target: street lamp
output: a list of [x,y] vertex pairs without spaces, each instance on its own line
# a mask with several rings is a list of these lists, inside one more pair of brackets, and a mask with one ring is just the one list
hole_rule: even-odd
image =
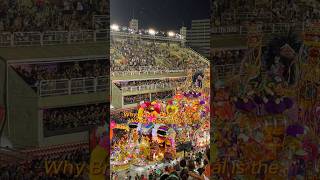
[[111,25],[111,30],[116,31],[120,31],[120,29],[119,25],[115,24]]

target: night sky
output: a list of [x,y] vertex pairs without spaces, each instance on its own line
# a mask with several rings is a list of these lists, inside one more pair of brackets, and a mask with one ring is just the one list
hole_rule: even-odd
[[110,0],[111,5],[111,24],[115,23],[124,26],[128,26],[129,21],[133,16],[139,20],[139,26],[145,29],[150,28],[154,28],[158,30],[179,30],[182,25],[190,28],[191,20],[210,18],[210,0]]

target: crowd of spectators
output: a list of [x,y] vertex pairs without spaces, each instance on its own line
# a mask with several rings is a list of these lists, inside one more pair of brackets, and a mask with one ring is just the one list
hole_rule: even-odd
[[173,44],[169,45],[165,43],[158,43],[143,41],[118,41],[114,40],[111,44],[111,65],[112,71],[140,71],[141,67],[151,67],[153,68],[148,70],[181,70],[190,69],[205,68],[209,66],[206,63],[200,60],[199,57],[188,49]]
[[27,83],[33,87],[38,87],[41,80],[55,80],[68,79],[77,78],[92,77],[107,76],[107,60],[98,60],[96,61],[91,61],[69,62],[58,63],[38,64],[28,64],[14,65],[13,68]]
[[[150,94],[138,94],[140,95],[135,95],[125,96],[124,99],[124,105],[139,103],[142,101],[150,101]],[[161,100],[171,98],[173,96],[173,92],[171,91],[165,91],[163,92],[152,93],[151,96],[151,100]]]
[[164,91],[166,92],[162,92],[152,93],[151,96],[151,100],[156,100],[160,99],[161,100],[171,98],[173,97],[173,92],[171,91]]
[[186,81],[186,77],[182,78],[175,78],[157,79],[148,80],[134,81],[126,81],[116,82],[115,85],[121,90],[126,87],[135,87],[139,86],[154,85],[169,85],[176,86]]
[[[24,179],[25,180],[62,180],[71,179],[80,180],[87,179],[88,176],[87,173],[84,173],[77,178],[76,173],[67,173],[70,171],[63,172],[63,165],[59,172],[55,173],[51,172],[52,173],[46,173],[46,167],[45,162],[51,162],[56,161],[57,163],[66,161],[72,164],[79,164],[84,163],[88,164],[90,156],[89,149],[87,148],[80,148],[80,147],[70,152],[66,152],[56,156],[52,156],[46,155],[32,158],[32,160],[27,160],[17,164],[13,163],[9,165],[4,165],[0,164],[0,180],[11,180],[15,179],[20,180]],[[55,165],[58,167],[58,164]],[[75,171],[75,169],[72,170]]]
[[241,63],[241,62],[245,56],[247,50],[243,49],[233,49],[229,50],[218,50],[212,53],[212,59],[214,64],[217,65],[234,64]]
[[138,94],[140,95],[136,95],[124,96],[124,105],[139,103],[142,101],[150,101],[150,95],[148,94]]
[[45,130],[51,131],[60,130],[70,129],[80,127],[86,127],[103,124],[102,123],[106,121],[108,109],[109,108],[105,103],[102,104],[98,104],[79,106],[59,108],[44,110],[43,116],[44,126]]
[[0,32],[6,31],[7,32],[21,32],[44,31],[52,31],[59,30],[57,31],[72,30],[86,30],[95,28],[93,25],[93,15],[102,15],[107,14],[108,8],[108,0],[66,0],[62,1],[42,0],[32,0],[16,1],[0,0]]
[[[129,41],[125,42],[120,42],[116,41],[112,44],[111,49],[112,47],[111,54],[111,66],[114,71],[133,70],[137,70],[138,67],[145,66],[156,66],[156,55],[161,54],[162,54],[160,49],[159,47],[158,49],[156,45],[150,43],[146,43],[142,45],[140,45],[136,42]],[[163,50],[163,54],[165,53]]]
[[[209,163],[210,157],[210,152],[209,148],[205,149],[207,150],[190,152],[187,156],[174,165],[167,165],[164,167],[158,167],[156,164],[156,167],[152,169],[148,169],[148,172],[137,173],[133,178],[131,175],[132,173],[128,170],[126,179],[131,180],[192,180],[210,180],[210,167]],[[120,179],[116,173],[112,173],[112,180]]]
[[265,23],[276,23],[303,22],[307,22],[311,20],[317,20],[320,16],[320,12],[318,8],[310,6],[303,5],[291,0],[287,1],[267,1],[264,3],[255,4],[251,1],[245,0],[240,0],[238,1],[233,1],[232,3],[220,1],[215,1],[213,7],[215,9],[214,24],[217,26],[226,26],[233,25],[237,24],[242,25],[252,21],[260,22]]

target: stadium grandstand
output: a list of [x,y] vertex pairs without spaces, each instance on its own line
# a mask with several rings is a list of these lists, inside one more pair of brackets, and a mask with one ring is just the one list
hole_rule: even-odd
[[44,0],[28,1],[1,1],[0,14],[0,106],[3,113],[0,113],[0,134],[1,138],[0,145],[0,179],[75,179],[74,174],[56,174],[52,173],[46,174],[45,162],[58,160],[73,163],[87,162],[90,157],[89,146],[89,132],[106,121],[109,110],[108,84],[109,66],[108,56],[109,42],[109,1],[85,0],[81,1],[71,0],[64,1]]
[[111,75],[112,107],[116,109],[135,107],[140,101],[148,101],[160,98],[160,99],[169,98],[175,93],[175,88],[183,86],[187,82],[188,70],[202,71],[208,68],[208,60],[200,55],[192,49],[185,46],[185,36],[173,32],[163,33],[152,29],[135,31],[126,27],[119,27],[119,25],[111,25],[111,45],[110,49],[111,67]]
[[[205,77],[203,88],[203,93],[210,94],[209,77],[209,60],[202,56],[192,49],[186,46],[186,34],[183,27],[180,29],[180,33],[171,32],[161,32],[154,29],[142,30],[130,27],[124,27],[114,24],[111,27],[110,47],[111,81],[111,109],[110,126],[116,126],[111,129],[112,134],[110,163],[111,169],[111,179],[125,179],[136,176],[136,179],[140,179],[137,175],[143,175],[149,179],[156,179],[156,177],[160,177],[161,173],[151,178],[146,175],[152,175],[152,172],[165,172],[165,166],[170,164],[164,160],[155,160],[150,163],[146,157],[140,158],[137,148],[137,157],[127,159],[125,153],[119,153],[123,150],[130,154],[133,146],[139,147],[139,143],[127,145],[135,137],[133,128],[135,125],[129,122],[138,120],[134,116],[139,114],[137,107],[144,103],[148,103],[172,101],[177,97],[180,92],[190,92],[197,87],[202,90],[202,84],[195,85],[197,80],[200,76]],[[191,143],[180,143],[175,150],[183,153],[183,149],[192,146]],[[159,124],[150,121],[152,131],[156,132]],[[156,143],[150,143],[150,149],[157,147]],[[177,162],[179,160],[172,160],[170,163]],[[172,125],[163,123],[169,127]],[[140,124],[142,129],[145,125]],[[150,152],[156,151],[152,149]]]

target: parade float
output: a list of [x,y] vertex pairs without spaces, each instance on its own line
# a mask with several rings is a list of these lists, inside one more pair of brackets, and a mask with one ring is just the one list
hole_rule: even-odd
[[[209,84],[208,80],[202,72],[190,72],[190,75],[185,84],[177,88],[171,99],[164,100],[162,99],[156,99],[152,101],[143,101],[138,104],[136,108],[136,113],[125,113],[128,117],[126,117],[126,122],[117,124],[114,120],[111,131],[113,132],[111,155],[111,164],[114,171],[119,171],[130,168],[130,166],[141,167],[145,167],[156,164],[173,161],[183,155],[176,151],[179,145],[193,141],[194,148],[199,149],[207,147],[210,143],[210,97],[208,89]],[[198,79],[191,78],[195,73]],[[199,80],[203,80],[203,84],[199,82]],[[124,122],[122,120],[117,122]]]

